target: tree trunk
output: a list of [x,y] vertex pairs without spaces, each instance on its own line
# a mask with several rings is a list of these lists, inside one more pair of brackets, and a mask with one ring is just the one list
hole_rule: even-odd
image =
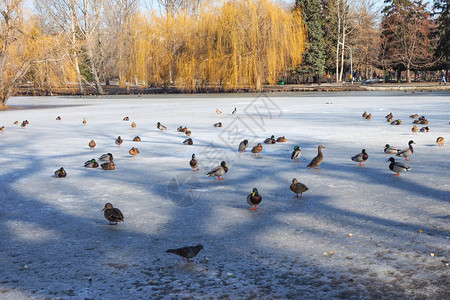
[[406,79],[407,83],[411,83],[410,70],[410,65],[409,62],[406,66]]
[[94,62],[94,56],[93,52],[92,45],[89,40],[88,42],[87,40],[87,47],[91,72],[92,73],[94,77],[95,83],[96,88],[99,94],[104,94],[103,88],[102,88],[100,80],[98,74],[97,68]]
[[72,50],[73,51],[72,55],[73,57],[75,70],[77,74],[78,83],[79,87],[79,91],[81,94],[84,93],[84,89],[82,84],[82,80],[78,59],[78,53],[76,49],[76,30],[75,25],[76,19],[75,4],[74,0],[71,0],[69,6],[71,22]]

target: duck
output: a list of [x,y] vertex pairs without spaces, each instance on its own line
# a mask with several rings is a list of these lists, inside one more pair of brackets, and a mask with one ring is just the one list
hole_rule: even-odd
[[63,167],[61,167],[61,168],[55,171],[54,173],[55,177],[59,178],[63,178],[66,177],[67,174]]
[[324,146],[320,145],[318,147],[318,152],[317,156],[313,158],[311,162],[307,165],[307,168],[311,168],[312,167],[316,169],[319,169],[319,165],[322,163],[323,159],[322,149],[325,148]]
[[397,173],[397,174],[393,176],[399,176],[399,172],[403,172],[408,171],[412,168],[400,162],[396,162],[394,158],[392,157],[391,157],[386,161],[390,161],[389,169],[392,171]]
[[127,117],[129,116],[125,117],[124,116],[123,121],[129,121],[129,117]]
[[370,112],[365,118],[367,120],[371,120],[372,118],[372,116]]
[[391,123],[393,121],[392,118],[390,118],[386,120],[387,122]]
[[131,127],[134,128],[136,127],[136,123],[134,121],[131,123]]
[[251,206],[250,209],[253,210],[257,209],[257,205],[258,205],[261,203],[262,199],[262,197],[258,192],[257,188],[253,188],[252,193],[247,196],[247,203]]
[[[298,182],[296,178],[293,178],[292,182],[290,186],[290,190],[295,193],[296,193],[296,197],[302,198],[302,193],[307,191],[308,189],[308,187],[302,183]],[[300,195],[300,196],[298,195],[299,193]]]
[[85,124],[87,123],[86,119],[84,117],[82,123]]
[[25,123],[23,124],[28,125],[29,123],[29,121],[27,120],[25,120],[21,123]]
[[93,151],[96,146],[96,144],[94,140],[91,140],[89,143],[90,150],[91,148]]
[[241,141],[238,148],[238,151],[243,152],[245,152],[246,147],[247,149],[248,144],[248,140],[246,139],[242,141]]
[[294,148],[294,149],[291,155],[291,160],[298,161],[302,154],[301,149],[300,147],[296,145]]
[[411,139],[408,143],[409,147],[407,149],[401,150],[396,154],[396,155],[400,157],[404,157],[406,158],[404,159],[409,161],[408,157],[413,154],[414,150],[412,146],[412,144],[414,144],[416,143],[412,140]]
[[411,131],[413,135],[416,134],[417,134],[417,133],[419,129],[418,129],[417,125],[414,125],[411,130]]
[[218,166],[206,174],[207,175],[210,177],[218,176],[218,180],[222,180],[224,179],[219,176],[221,176],[228,172],[228,168],[225,161],[222,161],[220,165],[221,166]]
[[16,120],[15,122],[14,120],[14,125],[20,124],[18,123],[20,122]]
[[193,171],[199,171],[198,165],[199,167],[199,165],[197,160],[195,154],[192,154],[192,157],[189,163],[189,164]]
[[102,169],[107,170],[113,170],[115,169],[115,165],[113,161],[111,160],[112,161],[101,164]]
[[420,128],[420,132],[429,132],[430,130],[428,126]]
[[232,115],[235,115],[237,113],[237,109],[236,106],[232,112]]
[[403,122],[399,119],[393,121],[392,120],[391,125],[401,125],[402,123]]
[[271,136],[271,137],[264,140],[264,143],[267,144],[275,144],[276,142],[275,138],[274,140],[274,135]]
[[287,142],[287,138],[286,140],[285,136],[281,136],[283,137],[278,137],[276,140],[276,142]]
[[440,146],[443,146],[445,141],[444,138],[445,137],[439,137],[436,139],[436,143]]
[[182,132],[185,133],[188,131],[190,131],[188,127],[184,127],[183,129],[182,127]]
[[362,152],[356,155],[351,157],[352,161],[359,162],[360,167],[361,166],[365,166],[361,163],[364,162],[369,158],[367,157],[369,157],[365,149],[362,149]]
[[251,151],[253,154],[254,152],[254,156],[260,156],[260,152],[261,152],[263,148],[261,144],[262,143],[258,143],[257,146],[254,146]]
[[113,161],[113,155],[110,153],[106,153],[108,154],[104,154],[99,157],[99,160],[104,161]]
[[25,128],[28,123],[24,123],[26,122],[24,120],[21,124],[21,127],[24,128]]
[[186,136],[191,136],[192,132],[189,130],[187,130],[184,132]]
[[167,127],[163,125],[159,122],[157,122],[157,129],[159,129],[161,133],[163,130],[167,130]]
[[57,116],[56,120],[61,120],[61,117],[59,116]]
[[216,112],[217,114],[221,114],[222,112],[217,108],[216,107]]
[[364,111],[363,115],[362,113],[362,118],[364,118],[364,120],[367,116],[368,115],[366,111]]
[[129,150],[129,154],[133,156],[135,156],[141,152],[137,149],[138,148],[133,147]]
[[400,150],[400,148],[394,147],[392,147],[388,144],[386,144],[384,148],[384,152],[387,154],[397,154]]
[[384,117],[387,119],[392,119],[393,117],[393,115],[391,111],[389,114]]
[[141,140],[142,139],[138,136],[137,136],[133,138],[133,141],[136,142],[140,142]]
[[183,144],[188,145],[193,145],[193,140],[190,138],[187,139],[183,141]]
[[124,222],[124,217],[121,211],[117,208],[113,207],[114,206],[110,203],[106,203],[102,211],[104,211],[104,217],[110,222],[109,225],[115,225],[119,222]]
[[213,126],[216,127],[222,127],[222,123],[220,122],[215,123]]
[[426,119],[424,119],[420,121],[420,124],[424,125],[428,125],[429,123],[430,122]]
[[6,128],[5,126],[1,126],[0,129],[1,132],[3,132],[7,129]]
[[172,253],[181,256],[183,259],[183,261],[191,262],[192,261],[188,259],[195,257],[203,248],[203,247],[201,244],[194,246],[186,246],[181,248],[173,249],[169,249],[165,251],[168,253]]
[[119,136],[118,137],[115,141],[115,143],[116,145],[120,146],[123,142],[122,138]]
[[415,119],[418,119],[419,115],[418,117],[418,114],[413,114],[408,117]]
[[90,160],[85,162],[84,166],[87,168],[95,168],[99,167],[99,165],[97,161],[94,158]]
[[184,132],[184,128],[186,127],[180,126],[177,128],[178,133],[179,132]]

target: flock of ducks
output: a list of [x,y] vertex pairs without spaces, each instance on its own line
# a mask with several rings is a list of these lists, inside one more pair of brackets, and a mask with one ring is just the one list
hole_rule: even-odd
[[[100,165],[98,161],[94,158],[85,162],[84,167],[89,168],[96,168],[100,167],[105,170],[114,170],[115,167],[113,154],[107,153],[100,156],[98,160],[105,162]],[[115,225],[119,222],[124,222],[124,217],[121,211],[110,203],[106,203],[103,209],[105,219],[108,220],[110,225]],[[183,260],[195,257],[203,248],[202,244],[174,249],[168,249],[166,252],[175,254],[183,257]],[[415,144],[414,140],[410,140],[406,149],[401,149],[385,144],[384,151],[386,154],[404,157],[406,161],[414,152],[413,144]],[[411,131],[414,135],[418,132],[430,132],[428,126],[418,129],[417,124],[429,125],[428,120],[423,116],[419,117],[417,114],[409,116],[414,119]],[[262,197],[259,193],[257,188],[253,188],[252,192],[247,197],[247,202],[250,206],[250,210],[256,210],[262,201]],[[219,165],[205,174],[210,177],[217,177],[218,180],[223,180],[222,176],[228,172],[228,166],[224,160]],[[398,177],[400,172],[405,172],[412,169],[405,164],[398,162],[391,156],[387,161],[390,162],[389,169],[397,174],[393,175]],[[297,197],[301,198],[303,193],[308,191],[308,187],[293,177],[290,189]],[[324,158],[322,151],[325,147],[319,144],[317,154],[306,167],[318,169]],[[351,160],[364,167],[363,162],[367,161],[369,156],[365,148],[361,152],[353,156],[352,155]],[[187,127],[180,126],[176,130],[185,134],[188,138],[182,144],[189,145],[193,145],[193,141],[190,137],[192,133]],[[287,142],[287,139],[283,136],[276,138],[273,134],[270,138],[266,138],[263,142],[265,144],[271,144]],[[291,155],[291,159],[298,162],[302,154],[301,148],[296,144]],[[199,162],[193,153],[189,165],[193,171],[199,171]],[[256,146],[252,147],[251,152],[254,156],[260,156],[263,149],[262,143],[258,143]],[[238,147],[238,152],[245,152],[250,142],[246,139],[241,141]],[[66,177],[68,172],[62,167],[54,172],[55,177],[60,178]],[[403,122],[399,119],[393,121],[393,114],[391,113],[384,118],[393,125],[399,125]],[[168,128],[158,121],[155,127],[162,132]],[[363,112],[362,117],[367,120],[372,120],[372,113]],[[130,155],[135,156],[140,153],[137,148],[133,147],[129,151]],[[444,146],[444,137],[438,137],[436,143],[440,146]],[[115,141],[115,145],[122,146],[123,140],[119,135]],[[91,140],[88,145],[91,150],[95,149],[96,145],[95,141]],[[222,122],[213,123],[213,127],[223,127]],[[141,138],[137,136],[133,138],[133,142],[140,142]],[[25,119],[20,126],[25,127],[29,122]],[[223,112],[216,108],[216,112],[219,116]],[[124,117],[122,121],[129,121],[129,117]],[[131,127],[136,128],[136,123],[132,122]],[[237,113],[237,109],[232,110],[233,115]],[[1,126],[0,131],[5,131],[5,127]],[[60,115],[55,120],[61,120]],[[86,124],[86,118],[81,123]],[[19,124],[16,120],[15,124]]]

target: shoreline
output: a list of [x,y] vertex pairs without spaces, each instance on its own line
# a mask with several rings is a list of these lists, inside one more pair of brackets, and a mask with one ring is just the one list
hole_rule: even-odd
[[[383,83],[369,84],[353,83],[355,84],[345,83],[301,84],[271,85],[266,85],[260,90],[252,88],[242,88],[234,90],[225,90],[212,87],[208,88],[200,89],[196,91],[189,91],[176,87],[170,87],[166,88],[158,87],[149,87],[135,86],[128,88],[122,88],[116,85],[103,86],[105,93],[101,95],[144,95],[167,94],[210,94],[214,93],[221,94],[261,93],[296,92],[337,92],[360,91],[399,91],[397,90],[412,91],[416,90],[423,91],[431,91],[440,90],[445,91],[450,90],[450,85],[441,85],[437,82],[417,82],[413,83]],[[72,87],[52,88],[51,91],[40,88],[32,88],[24,86],[20,86],[14,96],[90,96],[99,95],[93,87],[85,86],[85,93],[79,93],[77,89]]]

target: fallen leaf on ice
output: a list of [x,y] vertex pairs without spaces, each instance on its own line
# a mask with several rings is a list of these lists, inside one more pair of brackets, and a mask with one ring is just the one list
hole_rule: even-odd
[[351,237],[352,237],[352,233],[349,233],[348,236]]
[[323,252],[323,254],[325,257],[328,253],[327,252]]
[[423,230],[421,229],[420,228],[419,233],[423,233]]
[[434,257],[436,255],[434,253],[430,253],[430,256]]

